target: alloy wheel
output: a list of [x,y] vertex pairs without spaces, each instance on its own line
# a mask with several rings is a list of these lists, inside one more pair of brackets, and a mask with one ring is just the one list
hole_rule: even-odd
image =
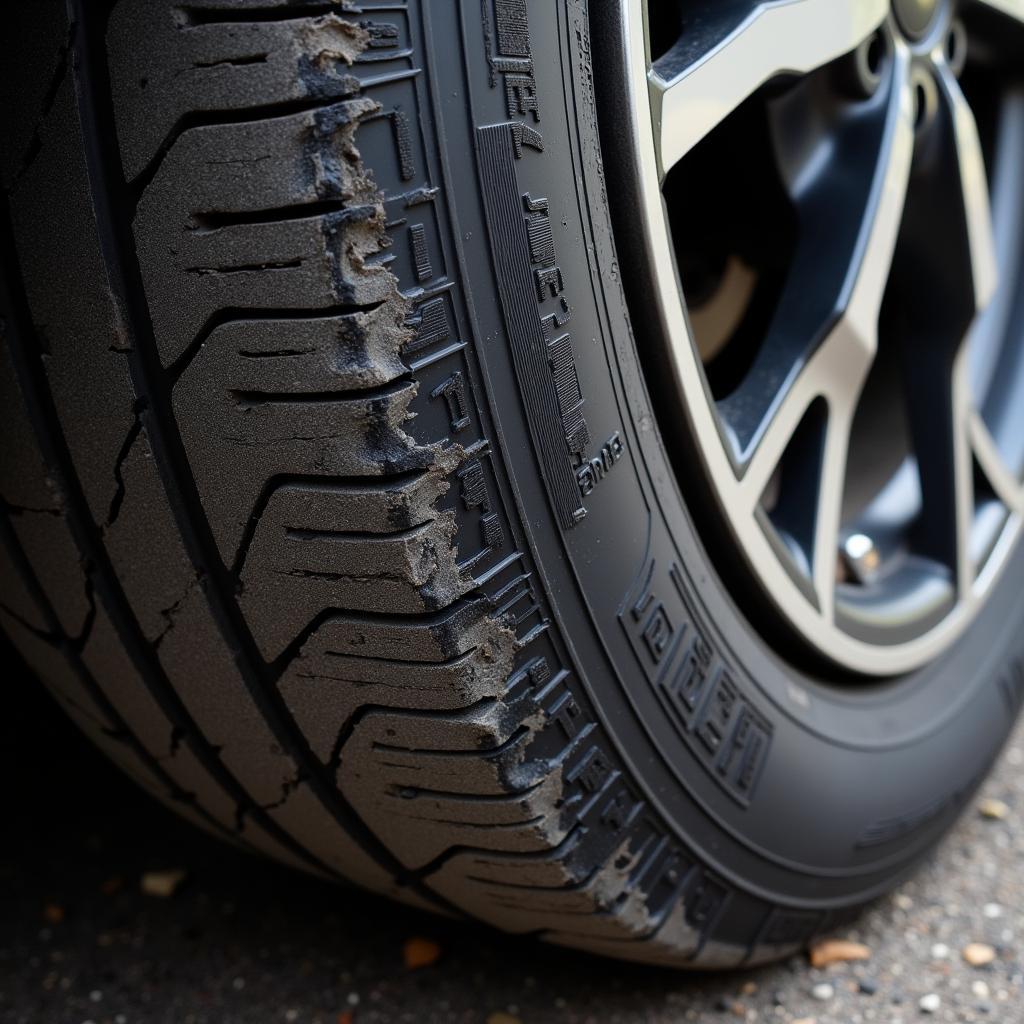
[[640,202],[640,220],[623,244],[654,286],[642,303],[654,329],[638,343],[668,360],[673,399],[660,418],[667,445],[685,431],[743,567],[772,607],[814,651],[846,669],[878,677],[913,670],[941,654],[976,617],[1022,531],[1024,474],[1024,198],[1015,184],[1024,159],[1024,77],[1012,58],[1024,38],[1024,3],[1019,0],[680,0],[673,4],[620,0],[631,127],[612,147]]

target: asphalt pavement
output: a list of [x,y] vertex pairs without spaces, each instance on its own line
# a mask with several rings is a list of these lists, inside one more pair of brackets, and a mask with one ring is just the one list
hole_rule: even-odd
[[[1024,727],[1018,730],[982,795],[919,877],[869,911],[858,925],[839,936],[868,946],[870,959],[813,969],[804,955],[745,975],[688,975],[601,961],[397,907],[377,898],[325,884],[234,850],[186,825],[139,790],[85,742],[32,680],[9,672],[0,729],[3,817],[0,821],[0,1021],[39,1024],[373,1024],[460,1022],[467,1024],[746,1022],[837,1024],[981,1021],[1024,1023]],[[962,951],[970,943],[991,947],[993,960],[983,967],[967,964]],[[164,884],[172,895],[148,895],[141,880]]]

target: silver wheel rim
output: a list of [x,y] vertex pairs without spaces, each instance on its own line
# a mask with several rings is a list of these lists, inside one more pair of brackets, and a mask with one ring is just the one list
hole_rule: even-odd
[[[620,0],[620,25],[628,70],[627,103],[632,122],[628,138],[640,204],[640,231],[654,286],[652,303],[668,355],[687,428],[696,444],[723,517],[745,561],[778,611],[812,647],[843,668],[878,677],[910,671],[936,658],[963,633],[983,606],[1019,538],[1024,517],[1024,452],[996,437],[977,395],[991,385],[996,360],[977,355],[981,340],[1001,337],[1000,352],[1021,348],[1024,332],[1011,336],[1014,303],[1020,284],[1022,226],[1014,215],[993,227],[992,203],[1019,186],[1018,137],[994,161],[992,196],[976,120],[951,64],[950,32],[963,33],[952,3],[939,3],[931,27],[915,39],[902,32],[889,0],[751,0],[748,14],[651,62],[646,0]],[[772,405],[757,419],[758,428],[739,436],[722,412],[735,397],[714,401],[686,308],[663,190],[666,175],[756,92],[782,75],[811,75],[849,54],[856,55],[879,32],[888,49],[877,160],[864,199],[864,214],[835,303],[835,321],[786,370]],[[858,406],[879,350],[879,321],[904,221],[919,135],[917,106],[933,101],[954,149],[971,303],[969,327],[956,345],[948,387],[949,440],[945,457],[919,457],[919,501],[948,493],[949,558],[904,554],[897,570],[883,580],[858,579],[852,584],[837,574],[837,560],[855,575],[871,560],[871,537],[842,522],[849,444]],[[765,493],[812,408],[823,410],[818,484],[802,572],[765,516]],[[1024,31],[1024,0],[973,0],[985,13]],[[1024,100],[1018,95],[1005,101],[1012,135],[1024,119]],[[927,461],[949,482],[943,493],[923,469]],[[669,445],[673,426],[661,425]]]

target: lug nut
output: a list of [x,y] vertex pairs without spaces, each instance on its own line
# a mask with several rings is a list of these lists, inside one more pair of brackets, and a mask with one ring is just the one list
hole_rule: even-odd
[[881,564],[881,556],[872,538],[862,533],[854,533],[847,538],[842,548],[843,560],[848,570],[858,582],[863,584],[871,581]]
[[881,29],[862,42],[856,49],[837,65],[838,82],[843,91],[853,99],[867,99],[874,95],[882,81],[886,62],[891,50],[889,36]]
[[966,63],[968,52],[968,38],[966,29],[962,21],[958,18],[952,21],[945,43],[944,54],[947,64],[955,76],[959,77],[962,73]]
[[915,128],[919,133],[934,121],[939,105],[939,94],[934,78],[923,67],[919,66],[914,69],[913,78],[915,113]]

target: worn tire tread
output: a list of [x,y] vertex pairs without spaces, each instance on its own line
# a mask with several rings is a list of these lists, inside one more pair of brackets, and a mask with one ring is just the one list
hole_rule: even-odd
[[[414,358],[432,292],[404,274],[393,210],[437,199],[409,170],[418,147],[430,148],[411,118],[387,112],[393,88],[423,84],[416,47],[375,48],[374,5],[293,0],[194,0],[180,4],[119,0],[105,16],[97,4],[74,0],[70,24],[52,30],[54,78],[23,160],[5,178],[5,409],[22,444],[6,446],[0,481],[0,545],[7,569],[0,618],[19,647],[85,731],[159,796],[213,832],[323,875],[344,878],[405,901],[616,956],[693,966],[729,966],[786,952],[829,923],[824,915],[788,923],[777,908],[738,891],[722,914],[724,883],[682,854],[657,822],[635,841],[603,824],[625,783],[618,768],[587,792],[585,769],[603,756],[596,717],[566,677],[530,653],[530,643],[551,627],[541,608],[512,607],[525,578],[520,550],[485,578],[459,557],[470,545],[455,502],[465,468],[480,452],[453,442],[426,416]],[[41,276],[58,242],[39,212],[69,179],[86,203],[63,228],[77,235],[67,259],[97,271],[75,282],[80,298],[49,295]],[[363,166],[359,140],[366,131],[393,138],[392,165]],[[118,429],[93,430],[97,400]],[[90,296],[101,313],[66,326]]]

